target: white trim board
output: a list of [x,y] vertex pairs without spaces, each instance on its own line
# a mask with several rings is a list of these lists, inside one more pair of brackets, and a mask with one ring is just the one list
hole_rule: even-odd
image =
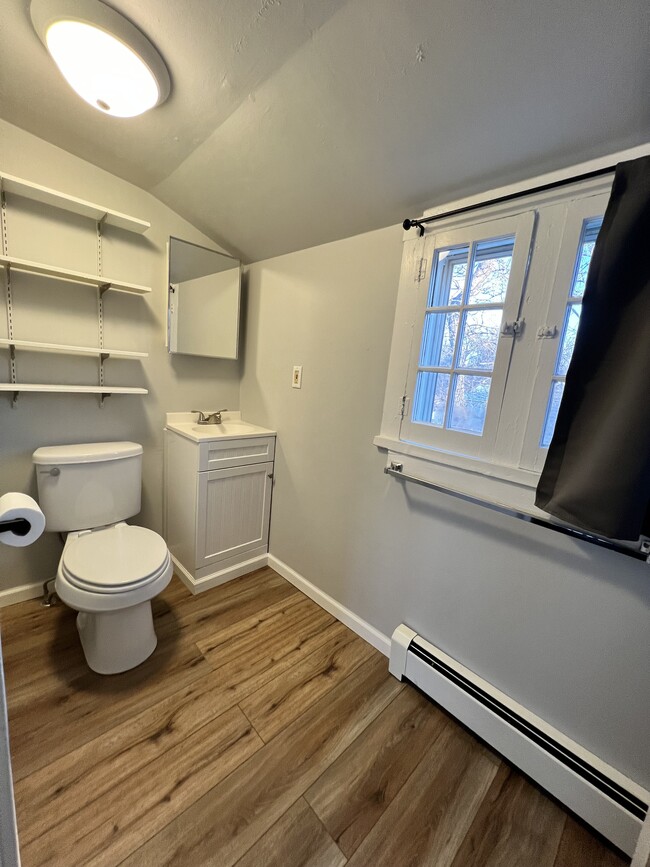
[[7,607],[11,605],[31,599],[40,597],[43,593],[43,582],[25,584],[0,590],[0,608]]
[[[196,578],[185,568],[175,556],[171,554],[175,574],[190,591],[194,595],[226,583],[236,578],[254,571],[267,565],[267,555],[266,552],[243,561],[236,557],[214,564],[214,569],[202,577]],[[233,565],[232,560],[237,561]]]
[[268,565],[320,606],[331,614],[384,655],[390,657],[390,639],[369,623],[316,586],[295,570],[273,555],[268,554]]

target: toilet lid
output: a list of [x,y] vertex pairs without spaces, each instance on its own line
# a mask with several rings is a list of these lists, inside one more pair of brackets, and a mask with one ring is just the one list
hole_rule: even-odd
[[140,586],[155,579],[167,565],[169,554],[164,540],[156,533],[145,528],[123,524],[119,524],[108,528],[82,535],[66,546],[62,560],[65,577],[74,585],[97,592],[114,592]]

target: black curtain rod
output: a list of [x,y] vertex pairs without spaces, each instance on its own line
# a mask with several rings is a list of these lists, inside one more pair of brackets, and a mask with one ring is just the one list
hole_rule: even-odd
[[417,226],[421,238],[424,234],[424,225],[445,218],[458,215],[501,203],[575,183],[615,172],[616,165],[595,170],[554,182],[549,183],[492,199],[424,218],[408,219],[403,220],[403,229],[408,230]]

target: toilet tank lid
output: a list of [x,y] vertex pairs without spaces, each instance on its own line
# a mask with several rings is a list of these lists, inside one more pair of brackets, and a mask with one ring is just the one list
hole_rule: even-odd
[[33,454],[33,464],[41,465],[83,463],[88,463],[120,459],[141,455],[143,451],[142,445],[131,442],[104,442],[102,443],[93,443],[40,447]]

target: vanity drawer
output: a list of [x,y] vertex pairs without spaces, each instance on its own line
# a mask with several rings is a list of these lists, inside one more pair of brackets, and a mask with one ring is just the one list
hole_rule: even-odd
[[275,436],[267,436],[205,442],[200,444],[199,465],[199,471],[205,471],[273,461],[275,449]]

